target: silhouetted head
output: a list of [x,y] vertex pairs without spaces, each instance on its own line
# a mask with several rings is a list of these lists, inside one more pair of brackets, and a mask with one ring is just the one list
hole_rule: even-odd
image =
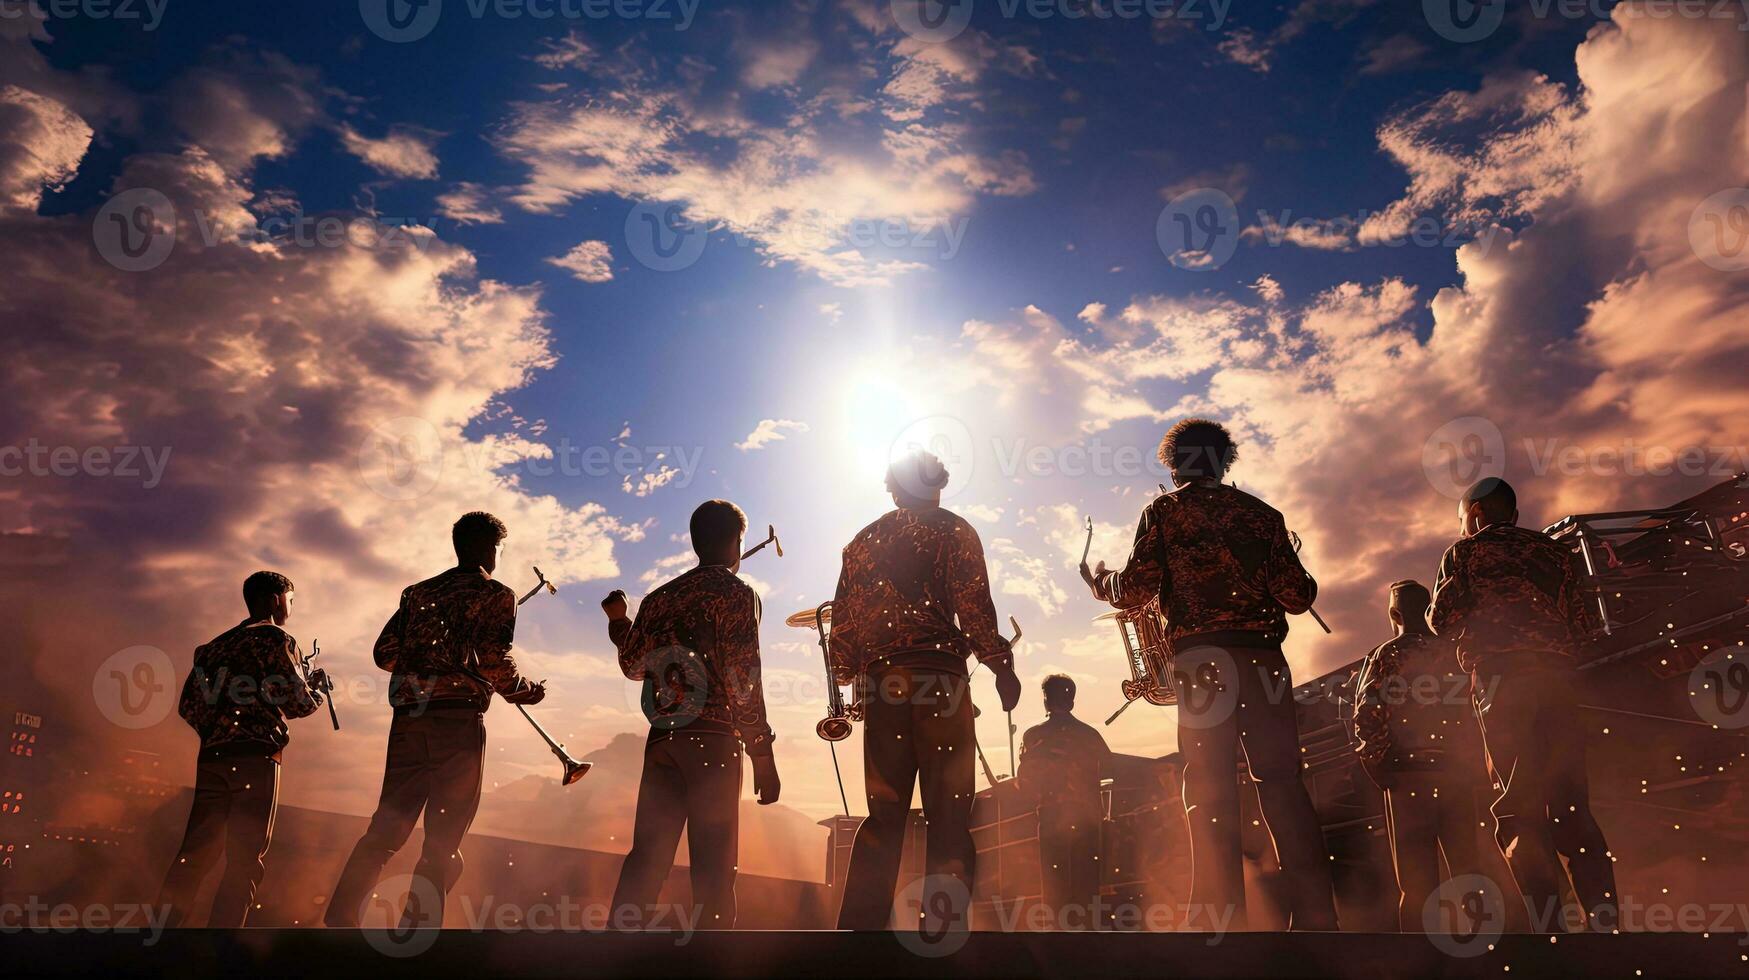
[[1072,678],[1062,674],[1054,674],[1045,678],[1041,685],[1043,692],[1045,707],[1048,713],[1071,712],[1075,703],[1076,686]]
[[705,502],[695,509],[690,519],[690,533],[694,549],[703,565],[726,565],[732,569],[738,567],[747,520],[743,511],[735,504],[726,500],[714,499]]
[[949,481],[950,474],[938,457],[919,448],[893,461],[889,467],[886,478],[886,487],[898,507],[912,509],[939,506],[942,491]]
[[1428,632],[1427,613],[1431,603],[1431,596],[1427,587],[1415,580],[1401,580],[1390,585],[1390,620],[1399,631],[1407,633]]
[[1162,439],[1158,453],[1160,461],[1170,469],[1175,483],[1180,486],[1198,478],[1221,479],[1238,457],[1238,452],[1230,432],[1219,423],[1203,418],[1187,418],[1174,425]]
[[495,571],[508,530],[503,522],[489,513],[476,511],[463,515],[452,527],[452,539],[459,566],[464,567],[478,567],[489,573]]
[[1512,487],[1502,479],[1491,477],[1479,481],[1465,493],[1459,504],[1459,513],[1464,533],[1470,535],[1495,524],[1516,525],[1518,518],[1516,495]]
[[252,574],[244,582],[243,595],[251,621],[270,619],[277,625],[283,626],[289,618],[294,596],[294,586],[289,578],[277,572],[263,570]]

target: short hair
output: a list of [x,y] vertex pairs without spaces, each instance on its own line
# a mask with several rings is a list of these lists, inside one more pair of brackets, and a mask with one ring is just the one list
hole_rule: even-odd
[[696,507],[690,519],[690,532],[694,550],[701,556],[726,544],[733,543],[736,537],[744,533],[747,527],[747,516],[735,503],[721,499],[711,499]]
[[294,585],[288,577],[278,572],[263,570],[251,574],[243,583],[243,597],[249,611],[253,614],[261,614],[267,612],[273,599],[294,590]]
[[1076,693],[1076,686],[1072,678],[1063,674],[1053,674],[1045,678],[1041,684],[1046,705],[1060,705],[1064,707],[1073,707]]
[[1406,617],[1413,614],[1424,614],[1431,604],[1431,594],[1426,586],[1412,578],[1391,583],[1390,592],[1392,606],[1396,608]]
[[1516,492],[1506,481],[1497,477],[1487,477],[1471,486],[1462,499],[1465,506],[1479,506],[1484,516],[1492,522],[1504,522],[1512,519],[1517,510]]
[[1176,475],[1215,477],[1223,476],[1238,458],[1238,450],[1230,432],[1220,423],[1204,418],[1186,418],[1175,424],[1164,436],[1158,449],[1158,459]]
[[452,530],[452,542],[458,557],[477,553],[494,547],[504,540],[507,535],[506,525],[492,514],[481,511],[466,513],[454,523]]
[[946,467],[936,455],[925,450],[917,449],[891,461],[886,476],[886,484],[889,492],[902,492],[912,497],[926,499],[936,496],[948,485],[950,474]]

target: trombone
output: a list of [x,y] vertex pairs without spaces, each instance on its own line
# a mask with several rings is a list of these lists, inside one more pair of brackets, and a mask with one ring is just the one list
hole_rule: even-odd
[[863,706],[861,702],[847,703],[834,675],[829,646],[832,602],[828,600],[811,610],[804,610],[788,617],[785,622],[787,626],[816,630],[822,654],[828,693],[828,713],[816,726],[816,735],[829,743],[843,741],[852,733],[854,723],[863,719]]

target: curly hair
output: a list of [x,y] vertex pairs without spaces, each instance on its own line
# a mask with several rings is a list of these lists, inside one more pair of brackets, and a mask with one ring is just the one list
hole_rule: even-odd
[[1240,455],[1229,431],[1220,423],[1204,418],[1186,418],[1174,425],[1164,436],[1159,446],[1158,459],[1176,475],[1187,477],[1222,477]]
[[886,481],[889,492],[897,490],[915,498],[928,499],[939,494],[948,483],[951,476],[940,458],[927,450],[917,449],[892,461],[888,470]]
[[477,553],[494,547],[505,539],[507,532],[506,525],[494,515],[481,511],[475,511],[464,515],[456,521],[452,528],[452,542],[458,557]]

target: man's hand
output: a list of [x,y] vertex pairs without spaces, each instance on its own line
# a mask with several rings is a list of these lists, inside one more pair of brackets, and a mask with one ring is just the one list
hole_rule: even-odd
[[306,685],[313,693],[327,693],[332,689],[331,681],[324,668],[316,668],[308,677]]
[[627,612],[628,606],[627,597],[624,591],[615,589],[607,597],[602,600],[601,605],[606,615],[611,620],[627,618]]
[[545,681],[527,684],[510,694],[505,696],[506,701],[515,705],[530,706],[539,704],[543,701],[546,693]]
[[993,670],[997,690],[1004,712],[1012,712],[1019,703],[1022,693],[1022,684],[1011,665]]
[[1086,563],[1082,562],[1079,567],[1080,574],[1084,581],[1097,597],[1099,592],[1099,582],[1108,572],[1105,562],[1101,559],[1094,568],[1090,569]]
[[781,783],[773,754],[753,755],[754,786],[759,805],[771,805],[778,801],[781,790]]

